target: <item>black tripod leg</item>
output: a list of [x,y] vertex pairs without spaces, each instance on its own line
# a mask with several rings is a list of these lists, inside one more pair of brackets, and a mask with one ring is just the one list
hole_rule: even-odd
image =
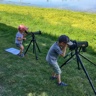
[[35,41],[33,41],[33,54],[35,50]]
[[37,43],[38,42],[35,42],[37,47],[39,51],[40,52],[41,52],[39,47]]
[[96,64],[91,61],[87,58],[80,54],[79,55],[81,56],[85,59],[89,61],[91,63],[96,66]]
[[25,52],[24,51],[24,56],[26,54],[31,44],[32,41],[33,43],[33,53],[35,53],[36,61],[38,59],[36,51],[36,46],[38,49],[40,53],[40,50],[35,38],[35,35],[34,34],[30,34],[32,35],[32,39],[29,44]]
[[70,61],[75,54],[73,54],[70,58],[63,63],[60,67],[61,68]]
[[86,75],[87,79],[88,79],[91,86],[96,96],[96,91],[93,85],[92,81],[89,76],[88,73],[85,68],[78,54],[77,57],[80,63],[82,68]]
[[38,59],[36,51],[36,41],[33,41],[33,53],[35,53],[35,57],[37,61]]
[[80,63],[79,60],[78,56],[77,55],[79,53],[75,53],[76,55],[77,64],[78,64],[78,68],[80,71],[80,65],[79,62]]
[[24,51],[24,56],[26,54],[31,44],[32,40],[31,40],[25,52]]

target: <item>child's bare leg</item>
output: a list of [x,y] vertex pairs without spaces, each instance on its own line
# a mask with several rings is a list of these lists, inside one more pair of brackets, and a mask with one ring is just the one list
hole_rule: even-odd
[[56,78],[54,77],[58,78],[57,79],[58,84],[61,83],[61,75],[59,74],[54,73],[53,72],[52,77]]
[[61,75],[59,74],[58,73],[57,78],[58,84],[61,83]]
[[24,49],[23,45],[21,45],[20,48],[20,54],[22,54]]

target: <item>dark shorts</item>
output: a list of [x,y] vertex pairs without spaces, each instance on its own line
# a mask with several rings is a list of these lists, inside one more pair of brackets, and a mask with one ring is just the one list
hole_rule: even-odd
[[21,47],[23,45],[20,43],[21,44],[17,43],[16,44],[17,47]]

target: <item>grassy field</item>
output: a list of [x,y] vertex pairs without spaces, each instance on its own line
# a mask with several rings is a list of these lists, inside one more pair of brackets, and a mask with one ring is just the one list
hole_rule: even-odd
[[[81,41],[88,41],[89,45],[87,49],[87,52],[81,52],[83,55],[96,64],[96,33],[96,14],[87,13],[81,12],[77,12],[65,10],[49,9],[45,8],[41,8],[22,6],[4,5],[0,4],[0,96],[95,96],[93,91],[83,70],[78,70],[77,67],[78,66],[75,58],[72,59],[69,63],[62,67],[62,81],[66,82],[69,85],[66,87],[61,87],[57,85],[55,79],[54,81],[50,80],[51,72],[51,70],[47,63],[45,59],[49,48],[57,39],[57,37],[61,35],[61,34],[65,34],[69,36],[72,40]],[[41,54],[37,49],[38,60],[35,60],[35,54],[33,54],[33,50],[32,45],[30,47],[25,57],[23,58],[22,58],[4,51],[6,50],[4,49],[12,47],[16,48],[15,44],[14,43],[15,35],[17,32],[17,27],[21,24],[23,24],[29,27],[29,32],[35,32],[39,30],[41,30],[42,34],[40,35],[36,35],[36,40],[38,44],[41,51]],[[82,58],[81,58],[87,71],[89,75],[92,80],[94,86],[96,89],[96,65],[93,64],[89,62]],[[25,38],[28,40],[24,41],[25,51],[32,38],[31,34]],[[65,62],[67,58],[66,59],[59,57],[58,61],[61,66],[64,62]],[[70,50],[67,51],[70,52]]]

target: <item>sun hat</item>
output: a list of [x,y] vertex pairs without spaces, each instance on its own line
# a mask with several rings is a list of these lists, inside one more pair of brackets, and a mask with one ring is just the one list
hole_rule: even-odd
[[63,42],[69,45],[72,45],[73,44],[70,40],[68,36],[64,35],[61,35],[58,39],[59,42]]
[[27,30],[29,29],[27,27],[23,25],[19,25],[18,30],[28,31]]

